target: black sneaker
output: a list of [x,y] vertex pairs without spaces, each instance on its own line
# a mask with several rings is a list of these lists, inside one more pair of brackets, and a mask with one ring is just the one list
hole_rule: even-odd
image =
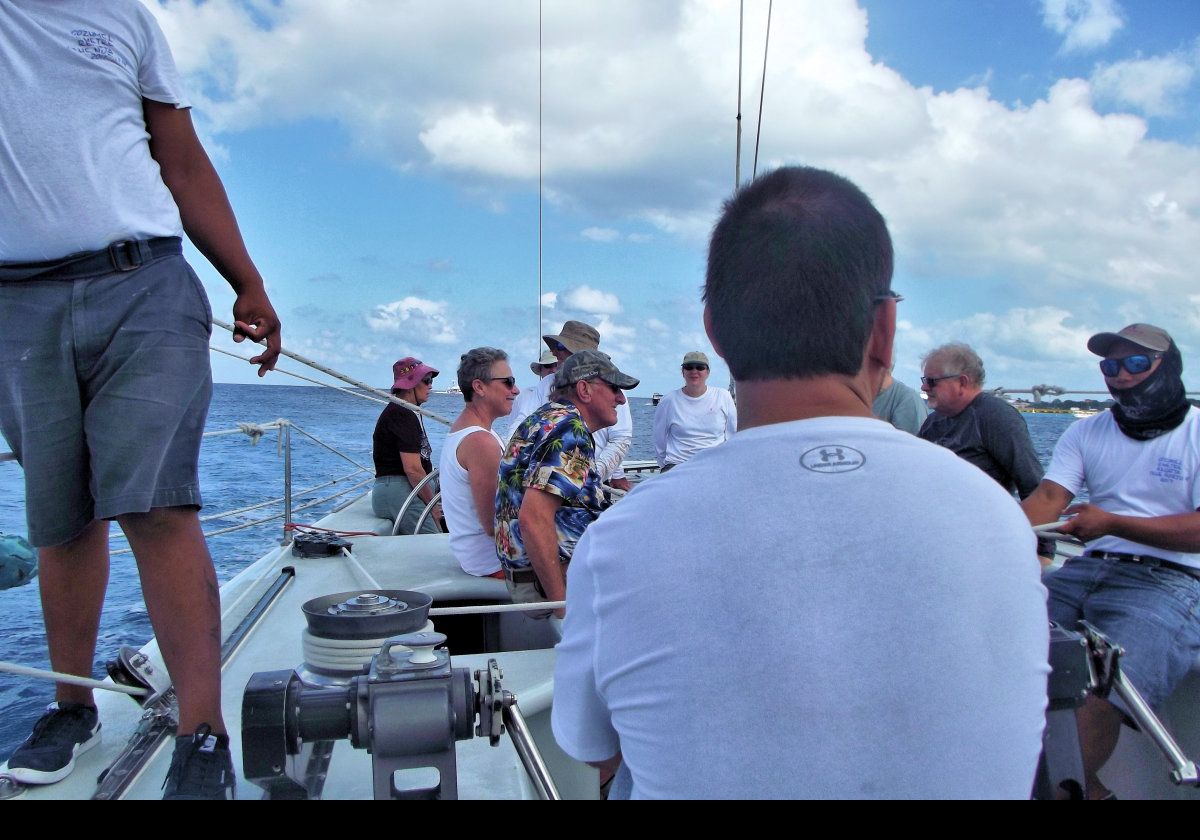
[[60,781],[72,772],[77,756],[99,743],[101,728],[96,707],[67,702],[51,704],[44,715],[36,722],[30,736],[13,754],[8,763],[7,775],[25,784],[45,785]]
[[212,734],[211,729],[207,724],[202,724],[193,734],[177,737],[171,764],[163,784],[165,800],[219,800],[235,798],[235,778],[228,736]]

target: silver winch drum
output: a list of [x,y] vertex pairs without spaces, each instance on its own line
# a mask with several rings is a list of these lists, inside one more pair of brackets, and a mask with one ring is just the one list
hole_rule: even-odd
[[433,599],[424,593],[402,590],[368,590],[341,593],[319,597],[303,604],[302,608],[307,624],[302,636],[304,664],[300,672],[305,683],[321,685],[340,683],[361,672],[387,638],[414,632],[430,632],[434,629],[427,615]]

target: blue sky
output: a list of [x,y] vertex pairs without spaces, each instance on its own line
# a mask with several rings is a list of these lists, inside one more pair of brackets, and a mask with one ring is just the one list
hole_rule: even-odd
[[[975,345],[988,365],[990,386],[1098,388],[1102,382],[1083,345],[1089,334],[1144,319],[1168,328],[1184,349],[1189,385],[1200,390],[1200,285],[1195,281],[1200,219],[1200,4],[1187,0],[1136,3],[1111,0],[871,0],[863,2],[780,0],[772,16],[759,168],[799,162],[835,169],[861,184],[887,217],[898,249],[896,288],[903,293],[897,376],[915,385],[920,355],[938,343],[959,339]],[[413,353],[441,369],[448,385],[460,352],[483,343],[508,349],[523,382],[537,349],[538,127],[538,4],[529,0],[435,3],[146,0],[162,24],[194,97],[196,118],[282,319],[286,346],[372,383],[387,385],[391,361]],[[678,387],[678,362],[687,349],[708,349],[699,318],[706,236],[733,184],[738,14],[737,2],[544,2],[544,327],[552,332],[568,317],[599,325],[604,349],[644,383],[637,395]],[[752,169],[767,2],[746,5],[743,175]],[[192,252],[220,318],[233,300],[222,280]],[[217,381],[252,381],[248,366],[214,355]],[[718,363],[713,382],[729,378]]]

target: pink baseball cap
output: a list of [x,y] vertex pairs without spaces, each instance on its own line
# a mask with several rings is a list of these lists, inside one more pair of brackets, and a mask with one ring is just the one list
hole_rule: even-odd
[[393,388],[407,390],[413,389],[426,375],[431,374],[435,377],[441,372],[413,357],[406,357],[394,363],[393,368],[394,381]]

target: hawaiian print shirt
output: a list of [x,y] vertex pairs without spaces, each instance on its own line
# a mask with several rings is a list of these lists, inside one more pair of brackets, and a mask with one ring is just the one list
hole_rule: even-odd
[[562,503],[555,516],[560,561],[569,562],[579,537],[609,504],[604,495],[599,476],[594,467],[594,440],[578,410],[573,404],[552,402],[543,406],[522,422],[508,443],[500,462],[495,518],[495,532],[498,558],[506,568],[528,568],[531,564],[523,546],[518,517],[525,490],[532,487],[561,497]]

